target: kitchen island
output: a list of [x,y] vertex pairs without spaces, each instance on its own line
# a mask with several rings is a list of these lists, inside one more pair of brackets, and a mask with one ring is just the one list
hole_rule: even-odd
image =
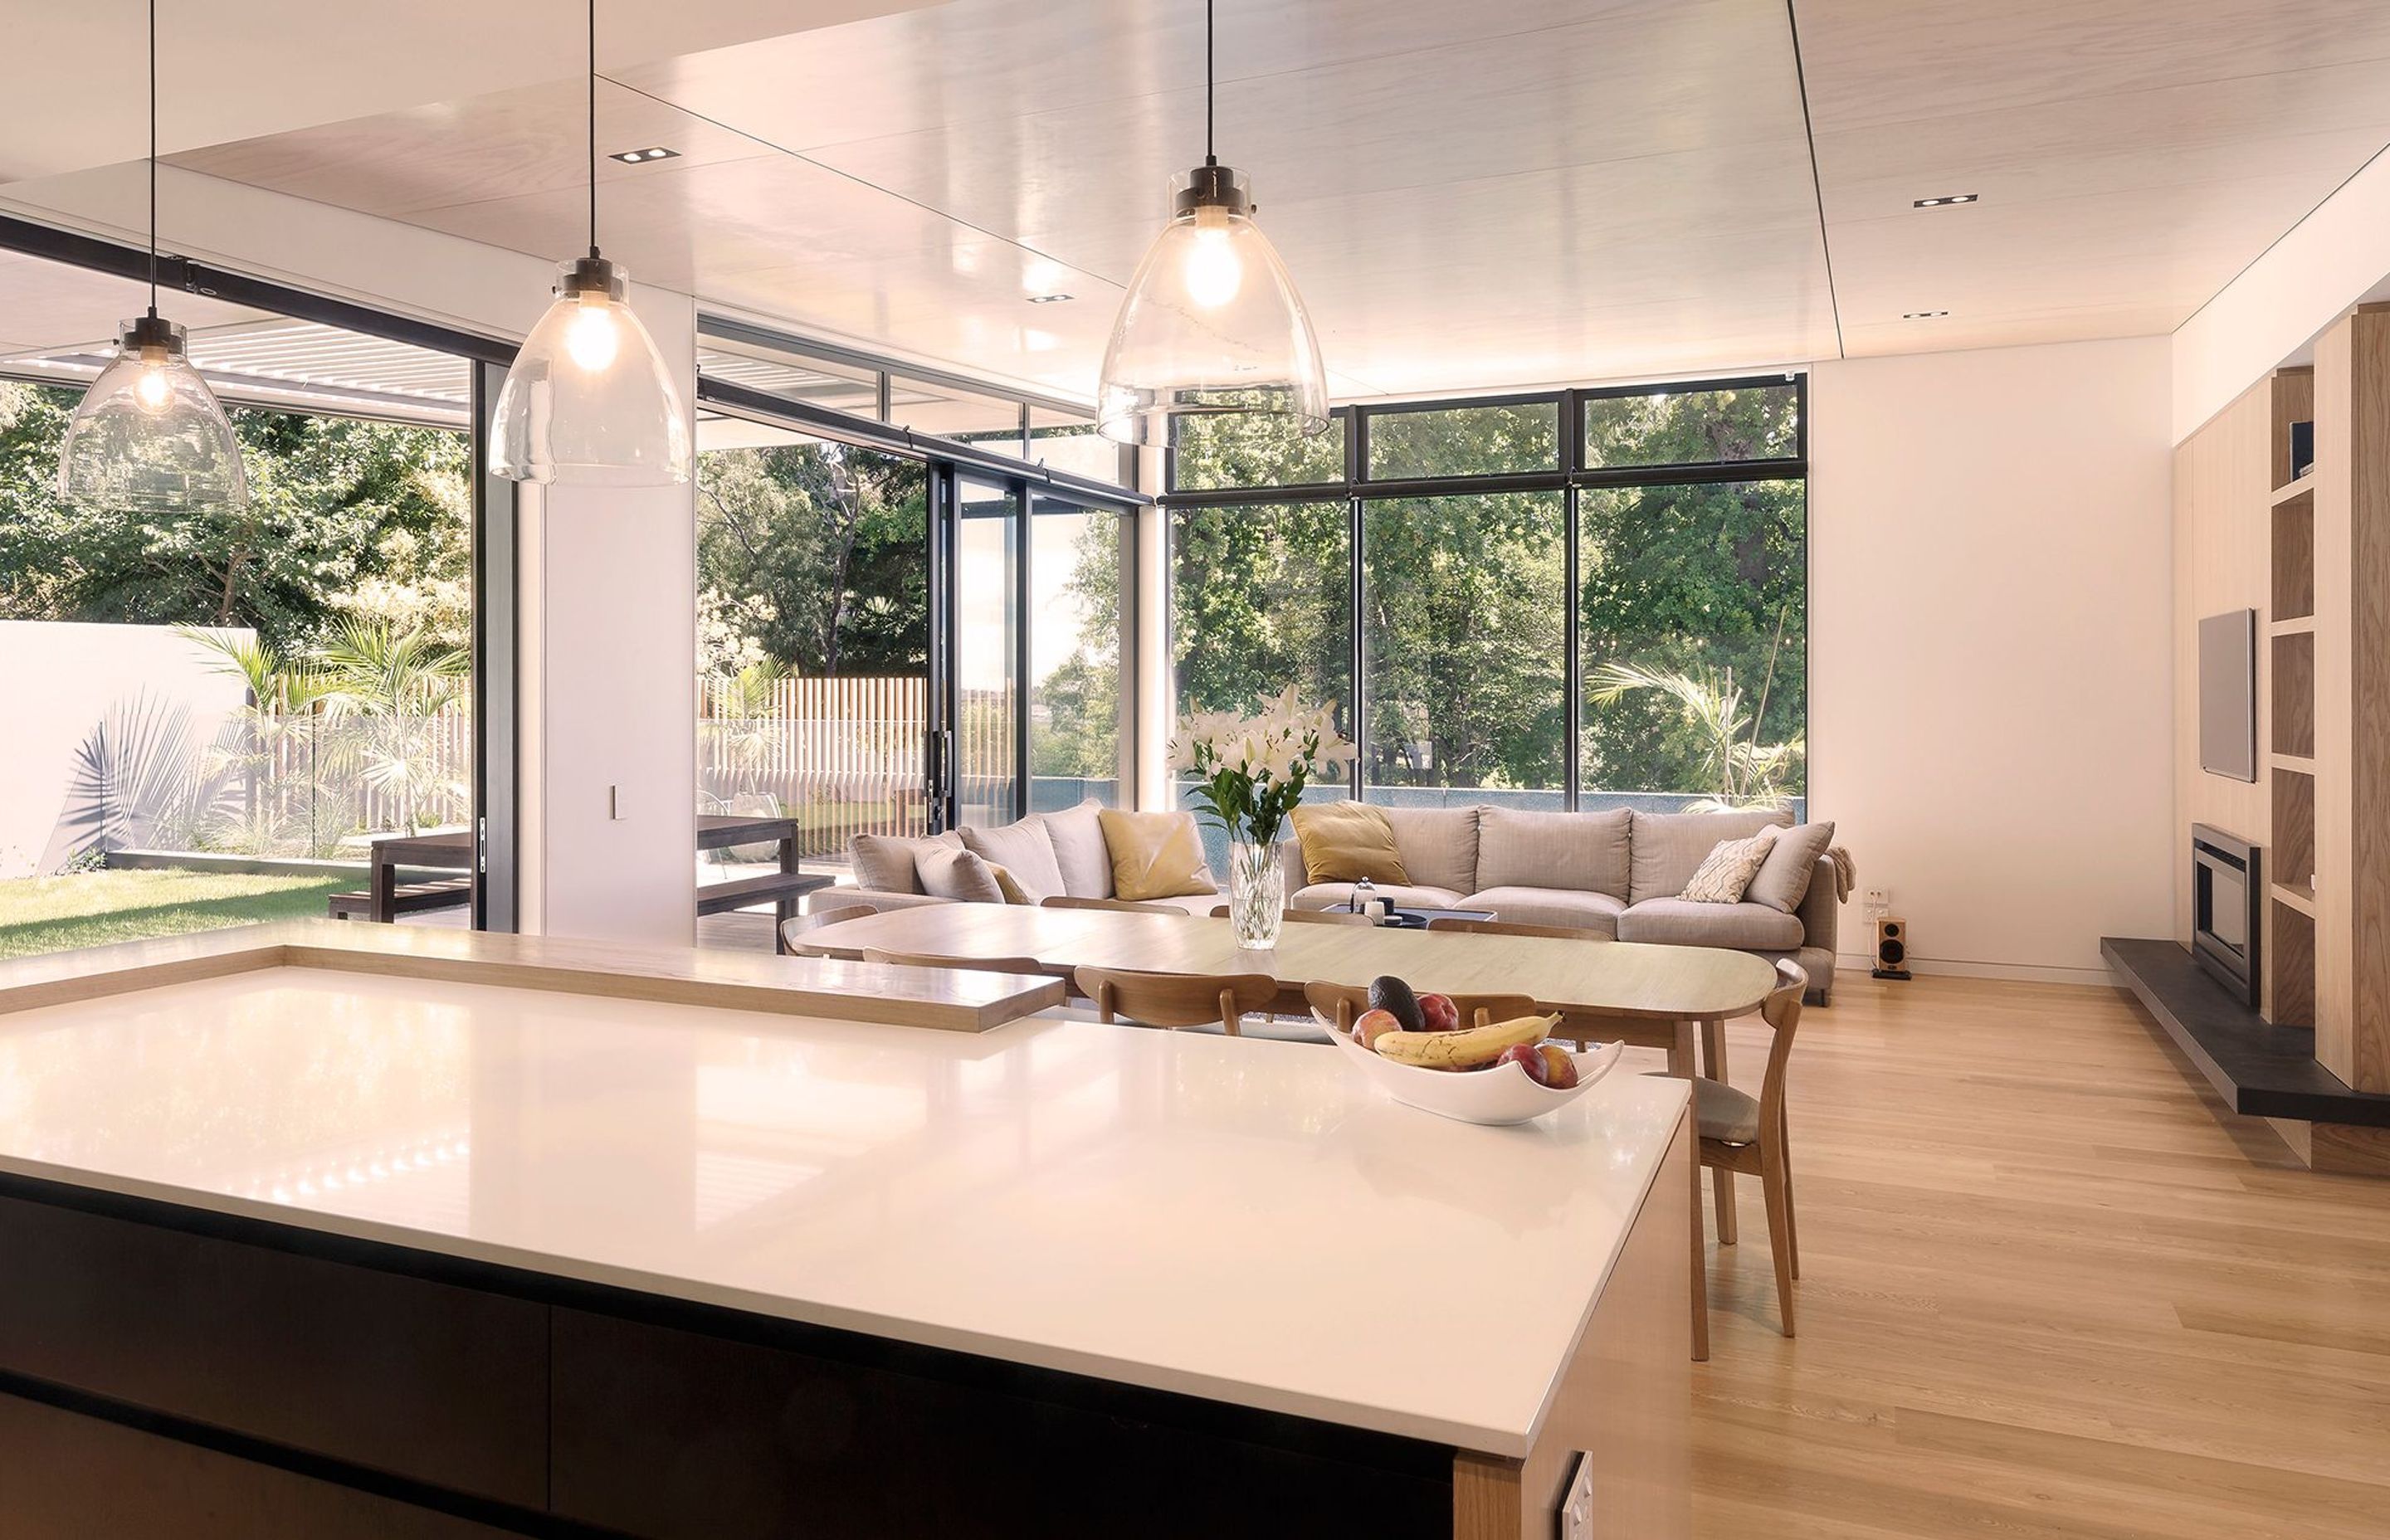
[[[1580,1450],[1589,1451],[1590,1536],[1686,1534],[1691,1139],[1684,1082],[1620,1074],[1535,1125],[1480,1129],[1391,1104],[1318,1047],[1101,1026],[1049,1016],[1053,982],[743,956],[716,1002],[701,977],[733,964],[613,949],[620,991],[564,943],[370,930],[355,944],[326,922],[265,930],[162,974],[156,943],[0,969],[0,1533],[366,1535],[1549,1535]],[[934,1020],[909,1027],[889,1002],[956,996]]]

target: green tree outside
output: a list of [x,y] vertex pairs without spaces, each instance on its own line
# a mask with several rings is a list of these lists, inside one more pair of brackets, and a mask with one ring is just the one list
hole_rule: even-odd
[[230,415],[251,479],[246,508],[173,520],[64,504],[56,495],[56,466],[78,391],[0,380],[0,613],[13,619],[250,627],[276,649],[292,654],[328,641],[352,618],[370,614],[453,648],[469,641],[470,532],[469,442],[466,434],[437,429],[235,407]]

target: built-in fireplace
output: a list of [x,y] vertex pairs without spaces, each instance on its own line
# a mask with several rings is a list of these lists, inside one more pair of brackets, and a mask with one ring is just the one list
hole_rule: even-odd
[[2259,848],[2214,827],[2194,824],[2191,830],[2192,952],[2201,966],[2255,1009],[2260,999],[2261,959],[2260,955],[2262,889]]

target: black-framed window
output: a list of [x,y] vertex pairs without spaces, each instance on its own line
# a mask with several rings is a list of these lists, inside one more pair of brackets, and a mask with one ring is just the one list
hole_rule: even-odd
[[[1289,686],[1341,703],[1362,751],[1346,793],[1394,802],[1669,808],[1712,802],[1805,801],[1807,561],[1805,375],[1789,374],[1339,407],[1331,431],[1307,440],[1221,419],[1181,423],[1165,473],[1176,709],[1244,709]],[[1281,629],[1342,642],[1346,657],[1335,667],[1286,644]]]
[[[921,370],[881,366],[880,414],[868,418],[826,407],[752,366],[759,360],[790,359],[796,370],[822,362],[806,340],[700,315],[700,337],[738,347],[736,366],[710,369],[701,346],[698,383],[700,415],[743,422],[806,444],[799,471],[867,463],[923,482],[928,499],[919,538],[887,547],[911,564],[896,574],[905,606],[858,604],[859,617],[911,606],[917,590],[927,627],[919,663],[909,654],[848,679],[883,726],[864,745],[824,730],[821,744],[775,751],[772,794],[789,802],[800,786],[829,813],[888,824],[901,831],[999,822],[1090,797],[1114,805],[1132,800],[1134,748],[1124,682],[1135,677],[1136,532],[1137,454],[1096,435],[1086,411],[1031,396],[1006,397]],[[846,541],[807,539],[715,542],[734,577],[705,614],[735,622],[710,642],[723,658],[755,656],[790,699],[823,693],[806,661],[768,635],[777,618],[808,608],[785,595],[748,595],[747,568],[851,554]],[[824,497],[801,487],[764,490],[768,504],[800,491],[799,525],[817,526]],[[819,858],[833,860],[845,847],[826,815]],[[874,361],[834,350],[823,356],[852,372]],[[854,788],[899,789],[850,807]],[[828,503],[838,503],[849,482],[829,475]],[[737,697],[734,670],[708,690]],[[796,590],[845,588],[817,574]]]

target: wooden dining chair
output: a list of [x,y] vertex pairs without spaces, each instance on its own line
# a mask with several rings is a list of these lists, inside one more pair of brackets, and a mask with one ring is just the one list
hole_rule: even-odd
[[810,931],[847,920],[871,917],[880,912],[876,905],[861,903],[853,903],[829,906],[782,921],[779,928],[783,945],[790,953],[798,952],[798,938]]
[[1693,1082],[1701,1164],[1713,1171],[1755,1175],[1762,1184],[1784,1337],[1794,1336],[1793,1282],[1800,1275],[1784,1102],[1786,1069],[1809,981],[1800,966],[1786,958],[1776,963],[1777,985],[1762,1005],[1760,1017],[1773,1033],[1761,1089],[1756,1098],[1721,1081],[1701,1076]]
[[1440,917],[1429,920],[1428,930],[1607,942],[1614,939],[1607,933],[1593,929],[1493,920],[1484,920],[1456,917]]
[[[1282,911],[1282,918],[1287,922],[1351,926],[1371,926],[1375,923],[1369,916],[1344,910],[1317,910],[1289,908]],[[1230,918],[1230,906],[1223,905],[1212,909],[1210,918],[1220,919]]]
[[1134,901],[1076,897],[1059,895],[1045,899],[1040,907],[1061,909],[1081,909],[1157,914],[1191,918],[1185,909],[1173,905]]
[[1002,956],[985,957],[895,952],[877,947],[863,948],[863,960],[874,964],[1033,976],[1063,977],[1063,970],[1051,969],[1035,958],[1025,956]]
[[1279,990],[1276,979],[1263,974],[1194,975],[1082,967],[1074,973],[1077,991],[1093,1002],[1099,1020],[1109,1023],[1122,1018],[1139,1025],[1173,1029],[1219,1024],[1229,1036],[1240,1035],[1245,1014],[1266,1014]]
[[[1334,1023],[1340,1032],[1349,1032],[1356,1018],[1369,1007],[1367,988],[1317,981],[1304,984],[1304,996],[1311,1007]],[[1483,1025],[1540,1012],[1540,1007],[1531,996],[1499,994],[1451,995],[1460,1020],[1467,1025]]]

